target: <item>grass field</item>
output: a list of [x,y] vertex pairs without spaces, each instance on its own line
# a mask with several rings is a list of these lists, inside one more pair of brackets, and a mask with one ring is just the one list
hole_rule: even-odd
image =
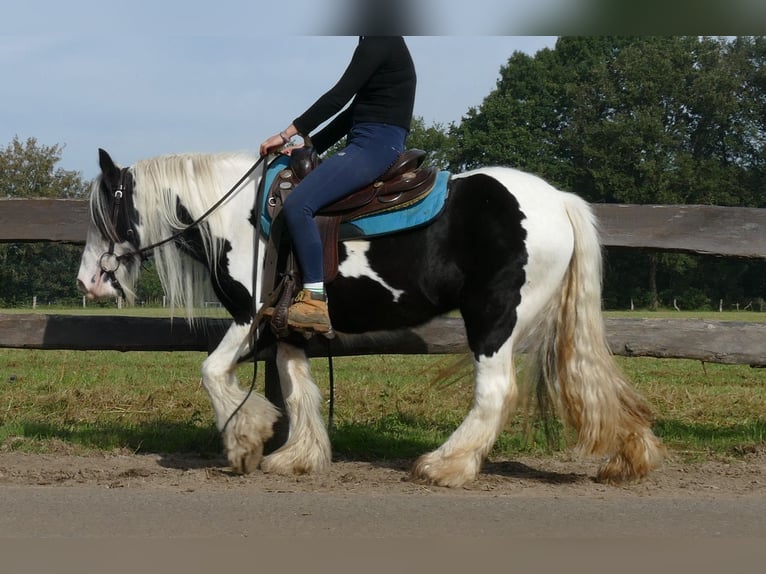
[[[204,353],[47,351],[0,349],[0,449],[42,452],[82,452],[120,449],[138,452],[184,452],[217,455],[221,447],[208,398],[198,379]],[[383,355],[334,359],[336,382],[334,448],[337,455],[361,459],[412,458],[439,444],[460,423],[471,401],[472,385],[468,371],[448,382],[437,382],[437,373],[455,357]],[[766,445],[766,370],[672,359],[618,358],[619,363],[654,407],[657,432],[676,455],[684,457],[737,456]],[[513,457],[516,452],[546,452],[548,445],[520,414],[512,419],[495,447],[494,456]],[[668,312],[669,316],[729,320],[766,320],[766,313],[688,313]],[[328,400],[327,360],[312,360],[316,380]],[[157,310],[129,309],[98,312],[157,315]],[[248,384],[253,374],[252,364],[239,367],[242,381]],[[659,317],[663,314],[633,312],[627,316]],[[256,385],[262,391],[262,375]]]

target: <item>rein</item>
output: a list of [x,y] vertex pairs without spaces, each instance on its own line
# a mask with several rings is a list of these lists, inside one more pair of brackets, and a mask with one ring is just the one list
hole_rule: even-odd
[[[126,190],[127,169],[122,170],[118,187],[114,193],[114,203],[112,213],[112,227],[115,233],[110,235],[109,250],[101,255],[99,263],[102,273],[106,275],[117,289],[123,290],[116,278],[115,273],[123,260],[138,257],[142,260],[146,258],[146,254],[158,247],[171,242],[199,225],[235,193],[242,183],[247,180],[267,156],[261,156],[224,195],[197,219],[184,228],[163,239],[141,248],[118,255],[114,253],[117,223],[124,194]],[[132,229],[128,229],[128,235],[132,235]]]
[[[129,171],[126,167],[121,172],[118,186],[114,193],[111,222],[113,233],[109,233],[109,249],[100,256],[99,263],[102,274],[106,275],[117,290],[124,291],[116,277],[116,273],[123,260],[138,257],[142,260],[146,258],[146,254],[163,245],[169,243],[200,224],[236,192],[240,185],[245,182],[260,165],[267,156],[261,156],[222,197],[189,225],[166,238],[141,248],[118,255],[114,254],[114,247],[119,238],[117,230],[118,220],[123,203],[124,196],[129,187],[126,183]],[[256,312],[256,301],[253,297],[253,324],[250,334],[250,343],[253,354],[254,369],[251,383],[243,399],[229,416],[221,429],[221,434],[225,432],[230,423],[244,405],[254,390],[257,377],[257,340],[256,333],[262,319]],[[265,172],[256,191],[254,211],[255,222],[254,245],[254,262],[258,261],[260,247],[262,198],[264,192]],[[328,338],[328,360],[330,387],[330,395],[328,425],[330,431],[334,430],[334,374],[332,349]],[[253,265],[253,292],[257,284],[257,264]],[[130,226],[126,232],[129,237],[135,234]]]

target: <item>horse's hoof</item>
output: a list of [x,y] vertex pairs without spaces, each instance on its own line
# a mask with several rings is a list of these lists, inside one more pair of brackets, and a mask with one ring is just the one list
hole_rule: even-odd
[[263,448],[244,452],[237,456],[230,457],[230,464],[234,472],[238,474],[251,474],[257,470],[263,458]]
[[410,474],[410,480],[431,485],[454,488],[459,488],[475,480],[478,475],[478,470],[472,463],[472,457],[449,457],[443,458],[432,455],[424,455],[415,462]]

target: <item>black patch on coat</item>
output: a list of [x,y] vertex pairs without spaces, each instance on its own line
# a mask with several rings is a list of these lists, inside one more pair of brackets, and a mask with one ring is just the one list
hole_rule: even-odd
[[[224,240],[221,252],[212,263],[206,257],[200,230],[195,226],[182,234],[176,241],[180,249],[189,256],[202,263],[209,270],[212,287],[216,295],[223,306],[232,316],[235,322],[240,325],[252,322],[253,316],[253,305],[252,294],[244,285],[231,277],[229,270],[229,257],[232,247],[229,240]],[[177,198],[176,207],[177,215],[182,222],[189,225],[194,221],[188,211]],[[199,226],[208,225],[203,221]]]
[[[346,277],[341,275],[327,288],[332,323],[337,330],[347,332],[386,330],[415,326],[457,308],[465,320],[468,343],[475,356],[494,354],[510,335],[517,321],[516,310],[520,302],[520,292],[525,280],[524,266],[528,258],[525,242],[526,233],[521,224],[524,216],[515,197],[498,181],[484,173],[452,180],[447,204],[441,218],[426,227],[370,240],[367,258],[373,270],[391,288],[404,291],[397,301],[386,286],[368,277]],[[340,247],[341,263],[347,258],[350,241]]]

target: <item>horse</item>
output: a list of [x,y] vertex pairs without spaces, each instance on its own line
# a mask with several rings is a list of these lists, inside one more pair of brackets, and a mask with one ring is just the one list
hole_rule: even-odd
[[[409,474],[412,481],[455,488],[477,479],[484,461],[508,419],[527,395],[542,395],[576,437],[576,450],[585,455],[603,457],[595,479],[614,484],[647,476],[664,459],[664,446],[651,430],[652,413],[645,399],[633,388],[616,363],[608,347],[601,306],[602,252],[597,223],[588,203],[576,195],[555,188],[540,177],[508,167],[492,166],[449,175],[446,203],[433,223],[376,237],[354,237],[340,241],[337,276],[326,286],[331,323],[338,332],[355,333],[410,328],[457,309],[462,317],[474,375],[474,399],[464,419],[442,445],[416,459]],[[173,306],[185,308],[187,319],[194,321],[196,304],[215,295],[233,319],[221,342],[202,363],[202,381],[210,399],[229,464],[234,471],[294,474],[323,472],[332,462],[331,440],[321,413],[322,396],[312,377],[304,345],[290,338],[276,341],[276,361],[285,407],[280,410],[262,395],[240,387],[235,372],[236,364],[254,352],[253,324],[257,321],[261,287],[253,276],[264,264],[265,238],[255,234],[255,198],[266,168],[248,153],[176,154],[146,159],[120,168],[105,150],[99,150],[100,173],[90,191],[90,219],[77,280],[80,289],[88,298],[134,297],[144,248],[150,245],[163,287]],[[265,455],[264,447],[281,415],[288,419],[288,438],[281,447]],[[522,346],[531,384],[521,385],[514,364]],[[185,228],[204,214],[208,215],[192,229]]]

